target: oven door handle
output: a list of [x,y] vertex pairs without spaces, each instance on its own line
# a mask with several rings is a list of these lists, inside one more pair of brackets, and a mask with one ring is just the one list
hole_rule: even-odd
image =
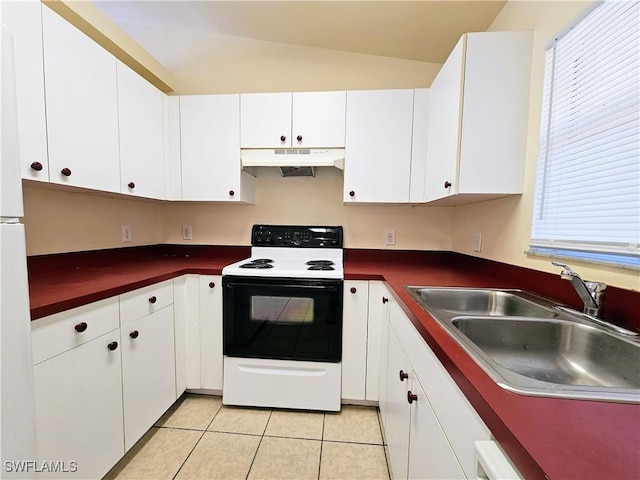
[[270,366],[248,365],[240,365],[238,368],[241,372],[265,375],[303,376],[306,377],[319,377],[328,375],[326,369],[320,368],[298,367],[280,367]]

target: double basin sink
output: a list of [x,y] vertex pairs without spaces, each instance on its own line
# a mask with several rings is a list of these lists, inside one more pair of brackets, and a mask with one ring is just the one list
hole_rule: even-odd
[[640,403],[640,338],[635,334],[567,309],[546,299],[518,290],[429,287],[405,287],[406,291],[419,303],[498,385],[513,392],[528,395],[634,403]]

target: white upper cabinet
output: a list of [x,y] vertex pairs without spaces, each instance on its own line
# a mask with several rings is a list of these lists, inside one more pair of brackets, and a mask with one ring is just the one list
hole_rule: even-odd
[[120,158],[120,191],[127,194],[160,199],[164,199],[164,157],[163,94],[129,67],[118,61],[117,66],[118,107]]
[[246,148],[289,148],[293,147],[308,148],[344,147],[345,139],[345,119],[346,91],[337,92],[314,92],[247,94],[241,94],[241,147]]
[[164,138],[165,178],[165,200],[181,200],[182,196],[181,148],[180,129],[180,97],[163,95],[163,116]]
[[42,32],[41,22],[42,6],[40,1],[28,0],[19,2],[15,1],[1,2],[2,22],[8,26],[14,38],[16,86],[20,157],[23,178],[32,180],[49,181],[49,171],[47,147],[44,87]]
[[426,201],[426,178],[427,146],[428,109],[429,93],[429,89],[415,89],[414,99],[413,122],[410,187],[409,201],[412,203],[422,203]]
[[345,147],[345,124],[346,92],[342,91],[335,92],[301,92],[293,93],[293,124],[291,132],[291,146],[304,148]]
[[522,193],[523,174],[527,129],[532,38],[531,32],[484,32],[463,35],[430,87],[427,138],[426,201],[440,200],[441,204],[452,205],[494,198],[505,195]]
[[344,203],[409,203],[414,89],[400,90],[347,91],[345,164],[344,177]]
[[240,114],[241,122],[241,147],[246,148],[283,148],[290,147],[291,143],[292,111],[292,100],[291,93],[269,93],[265,94],[244,94],[240,95],[241,110]]
[[43,32],[46,108],[48,136],[50,182],[120,193],[120,175],[118,133],[118,111],[116,69],[116,59],[96,43],[46,7],[43,10]]
[[254,203],[255,178],[241,170],[240,155],[240,96],[236,94],[228,95],[212,95],[180,96],[180,105],[182,200],[225,201]]

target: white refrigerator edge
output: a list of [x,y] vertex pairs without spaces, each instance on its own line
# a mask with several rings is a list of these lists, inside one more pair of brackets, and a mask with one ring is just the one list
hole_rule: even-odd
[[23,215],[22,185],[20,169],[13,49],[13,38],[7,27],[2,24],[2,99],[0,177],[0,350],[0,430],[1,478],[33,478],[34,472],[19,471],[16,461],[37,461],[37,447],[34,386],[31,345],[30,318],[24,225],[20,222]]

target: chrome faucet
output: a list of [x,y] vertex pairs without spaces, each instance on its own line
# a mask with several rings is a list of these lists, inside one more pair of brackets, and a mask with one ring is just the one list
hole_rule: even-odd
[[562,263],[553,261],[552,264],[563,268],[561,275],[561,279],[569,280],[583,302],[583,312],[588,315],[601,318],[604,304],[604,297],[606,288],[606,284],[599,282],[585,281],[574,271],[567,265]]

